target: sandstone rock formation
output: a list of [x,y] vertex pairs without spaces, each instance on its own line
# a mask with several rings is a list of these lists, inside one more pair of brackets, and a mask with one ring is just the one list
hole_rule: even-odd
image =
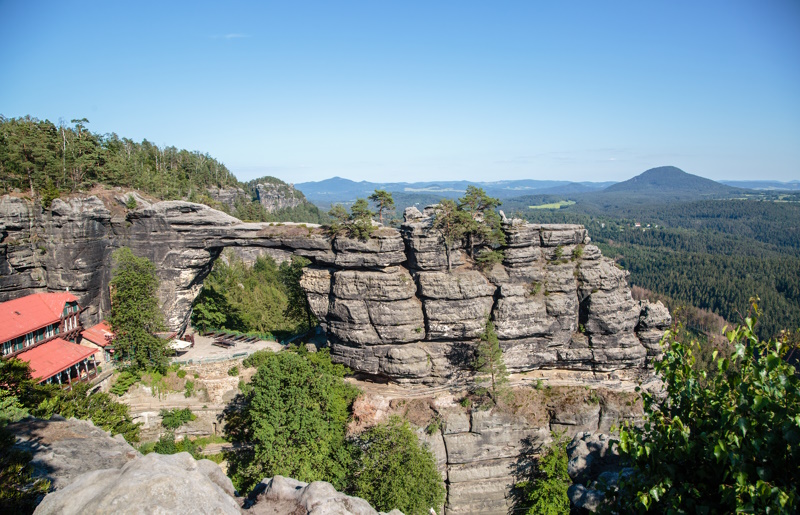
[[250,195],[245,192],[242,188],[233,187],[217,188],[212,187],[207,190],[209,195],[213,200],[222,204],[231,212],[235,207],[236,201],[241,199],[246,202],[251,202]]
[[604,497],[603,490],[605,485],[616,485],[623,478],[633,473],[633,469],[622,467],[616,444],[608,434],[585,432],[577,435],[567,447],[567,452],[569,461],[568,472],[574,483],[568,490],[568,495],[572,504],[582,513],[597,511],[603,503]]
[[[248,513],[256,515],[295,514],[368,515],[378,515],[377,511],[371,507],[369,503],[361,498],[348,496],[337,491],[329,482],[317,481],[309,484],[290,478],[277,476],[263,480],[250,494],[244,505]],[[399,510],[392,510],[388,515],[403,515]]]
[[307,269],[301,284],[307,292],[311,307],[328,332],[333,357],[357,371],[402,382],[443,383],[457,381],[469,367],[472,346],[483,331],[488,317],[492,318],[504,352],[505,363],[512,372],[551,368],[608,373],[642,370],[648,357],[655,358],[659,354],[658,341],[670,322],[669,313],[661,304],[636,303],[631,297],[626,274],[592,245],[583,226],[527,224],[515,219],[503,224],[507,239],[504,262],[484,272],[466,263],[468,258],[456,247],[450,256],[455,268],[449,272],[441,238],[432,227],[433,208],[426,208],[424,213],[409,207],[399,233],[385,228],[365,243],[338,237],[333,242],[334,261],[317,260],[317,265]]
[[65,515],[91,513],[149,514],[153,513],[196,514],[226,514],[237,515],[241,513],[232,484],[216,463],[208,460],[196,460],[188,453],[165,455],[151,453],[128,463],[117,469],[100,469],[85,473],[61,490],[47,495],[34,513],[41,515]]
[[[287,515],[300,513],[370,515],[378,513],[366,501],[337,492],[329,483],[319,482],[308,484],[289,478],[276,477],[264,480],[246,500],[238,497],[231,482],[216,463],[208,460],[196,460],[187,453],[164,455],[153,453],[143,456],[118,436],[113,438],[90,422],[55,416],[48,421],[28,418],[8,426],[17,439],[16,446],[33,453],[34,476],[50,479],[53,491],[45,496],[34,513],[65,515],[91,513],[150,514],[236,514],[245,513]],[[396,510],[392,515],[403,515]]]
[[186,326],[192,303],[214,261],[226,247],[267,248],[272,252],[305,256],[313,262],[302,279],[312,308],[328,333],[334,359],[362,373],[403,382],[441,383],[458,380],[470,366],[472,348],[488,316],[495,322],[508,368],[514,372],[551,368],[619,374],[643,369],[647,357],[658,356],[657,342],[670,319],[664,306],[633,302],[624,272],[592,246],[584,227],[576,225],[540,225],[511,220],[502,225],[508,239],[504,262],[485,272],[476,269],[457,247],[451,254],[454,270],[449,271],[441,238],[432,227],[432,210],[408,209],[402,229],[379,228],[367,242],[340,237],[332,240],[320,229],[302,224],[247,223],[203,205],[179,201],[158,202],[127,210],[117,200],[108,205],[96,196],[54,201],[49,211],[8,194],[0,200],[0,301],[36,291],[71,289],[87,308],[83,322],[93,324],[109,310],[108,285],[113,250],[124,245],[155,262],[161,281],[159,294],[169,326],[180,330]]
[[16,447],[31,453],[33,457],[34,476],[50,480],[52,490],[60,490],[70,484],[79,476],[87,472],[99,469],[116,469],[141,456],[139,452],[128,444],[121,435],[111,438],[108,433],[96,427],[89,421],[73,419],[67,420],[55,414],[50,420],[27,418],[9,425],[8,429],[16,436]]
[[255,186],[257,199],[267,212],[271,213],[282,209],[296,207],[304,203],[305,199],[303,195],[295,189],[292,184],[259,183]]
[[[584,386],[542,386],[538,389],[525,386],[514,386],[509,399],[490,409],[461,402],[461,394],[454,395],[450,389],[431,394],[431,389],[418,386],[398,388],[394,396],[386,393],[388,387],[365,387],[367,392],[358,399],[353,409],[358,422],[351,430],[377,423],[394,414],[403,416],[420,428],[417,434],[433,453],[447,489],[446,515],[479,514],[507,515],[514,506],[513,485],[529,478],[526,474],[542,447],[551,441],[553,432],[564,432],[569,436],[610,431],[611,426],[623,421],[638,422],[643,414],[637,393],[594,384],[589,390]],[[541,374],[553,376],[544,380],[545,384],[556,383],[556,370]]]

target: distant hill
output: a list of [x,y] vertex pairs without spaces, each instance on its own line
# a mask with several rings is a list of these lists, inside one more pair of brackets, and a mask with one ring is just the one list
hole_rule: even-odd
[[795,191],[800,190],[800,181],[796,180],[788,182],[784,182],[772,180],[753,180],[743,181],[721,180],[720,183],[730,186],[740,188],[744,188],[756,190],[788,190]]
[[396,199],[400,196],[410,205],[427,202],[433,197],[437,201],[443,198],[457,198],[463,196],[468,186],[482,187],[487,194],[502,200],[518,196],[542,193],[573,193],[597,191],[615,183],[611,182],[585,182],[577,183],[566,181],[528,179],[486,182],[456,181],[417,182],[411,183],[404,182],[384,183],[364,181],[358,182],[338,177],[321,181],[300,183],[296,184],[296,188],[302,191],[308,200],[325,209],[335,203],[349,204],[359,198],[365,198],[379,188],[393,193]]
[[637,176],[625,181],[610,186],[597,195],[614,196],[621,194],[640,196],[668,197],[672,199],[692,199],[718,197],[726,197],[743,192],[743,190],[729,186],[698,176],[685,172],[677,167],[669,166],[665,166],[650,169]]

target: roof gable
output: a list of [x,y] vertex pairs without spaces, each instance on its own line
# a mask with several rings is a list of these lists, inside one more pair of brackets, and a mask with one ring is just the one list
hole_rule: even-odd
[[60,338],[56,338],[48,342],[21,353],[15,357],[29,363],[31,367],[31,374],[34,379],[45,379],[79,362],[95,353],[95,349],[68,342]]
[[0,342],[4,342],[53,323],[61,319],[64,306],[67,302],[77,302],[77,298],[69,292],[58,292],[54,293],[38,293],[0,303]]

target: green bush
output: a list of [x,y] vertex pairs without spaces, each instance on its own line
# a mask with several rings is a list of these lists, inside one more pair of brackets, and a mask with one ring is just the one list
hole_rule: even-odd
[[407,421],[393,415],[388,422],[376,426],[366,431],[359,439],[362,452],[356,466],[354,494],[365,499],[378,510],[387,512],[395,508],[409,515],[427,515],[431,507],[438,512],[445,499],[445,489],[436,465],[436,461],[431,452],[420,443]]
[[613,508],[622,512],[651,510],[657,512],[694,513],[797,513],[800,509],[800,466],[800,380],[793,366],[784,361],[789,348],[785,341],[759,341],[754,330],[759,314],[756,298],[753,302],[754,315],[745,319],[745,324],[727,333],[727,338],[735,350],[731,358],[715,356],[719,361],[713,370],[697,370],[692,346],[681,343],[670,332],[663,338],[664,356],[654,367],[665,383],[666,396],[644,393],[645,423],[642,427],[626,426],[621,429],[619,446],[622,456],[630,461],[636,472],[606,494]]
[[187,380],[184,387],[185,391],[184,392],[184,396],[187,398],[191,397],[194,394],[195,382],[190,380]]
[[125,394],[133,384],[140,380],[140,375],[130,371],[123,371],[118,376],[110,391],[116,395],[121,396]]
[[186,377],[187,373],[186,370],[178,370],[176,373],[177,377],[182,379]]
[[172,429],[173,430],[188,422],[195,420],[197,417],[193,414],[189,408],[179,409],[176,408],[171,410],[162,409],[159,414],[162,418],[162,426],[168,429]]
[[276,353],[255,353],[248,358],[252,362],[257,361],[258,370],[236,405],[241,407],[225,412],[225,435],[233,443],[249,443],[226,454],[230,476],[240,491],[246,491],[265,477],[283,475],[307,482],[322,480],[330,482],[338,489],[344,489],[348,482],[347,478],[355,450],[345,437],[351,405],[359,391],[344,381],[345,367],[331,363],[327,352],[307,353],[302,348]]
[[232,366],[227,372],[229,376],[235,377],[239,375],[239,370],[238,366]]
[[529,479],[519,483],[515,486],[522,491],[522,507],[527,515],[565,515],[570,513],[570,502],[566,491],[572,483],[568,473],[568,460],[566,448],[568,441],[564,433],[555,433],[553,441],[545,448],[532,467]]

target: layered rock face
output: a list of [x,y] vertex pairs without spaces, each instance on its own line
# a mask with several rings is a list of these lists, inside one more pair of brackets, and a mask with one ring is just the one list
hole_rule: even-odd
[[260,203],[265,209],[269,213],[282,209],[296,207],[300,205],[305,201],[302,195],[297,193],[293,185],[276,184],[268,183],[260,183],[256,185],[256,192],[257,198]]
[[212,187],[207,190],[210,197],[214,200],[226,206],[228,210],[233,210],[237,200],[241,199],[247,202],[250,202],[250,196],[241,188],[230,187],[222,188],[214,188]]
[[473,346],[485,328],[487,319],[493,320],[509,370],[516,373],[547,367],[608,373],[643,368],[648,358],[658,355],[658,341],[671,320],[664,305],[633,302],[626,280],[627,274],[592,245],[584,227],[576,225],[537,225],[515,220],[503,224],[507,239],[504,262],[484,272],[470,265],[463,249],[454,249],[451,254],[452,270],[447,271],[447,257],[440,237],[432,227],[432,209],[422,213],[411,207],[399,232],[384,228],[365,243],[337,237],[333,243],[333,259],[321,260],[306,270],[301,285],[308,294],[310,305],[327,330],[334,359],[360,372],[404,382],[444,383],[458,380],[469,368]]
[[[433,453],[447,489],[446,515],[473,514],[505,515],[513,511],[515,501],[512,491],[514,484],[530,479],[530,468],[543,447],[551,441],[554,432],[564,432],[569,437],[587,432],[609,432],[613,425],[625,422],[637,423],[642,418],[642,407],[639,395],[626,386],[596,383],[587,389],[587,383],[571,386],[559,386],[555,371],[550,371],[539,389],[520,385],[512,387],[506,400],[494,407],[466,406],[461,400],[462,393],[455,394],[450,390],[438,390],[429,397],[416,397],[408,392],[432,391],[428,388],[409,387],[395,393],[384,387],[372,387],[355,402],[354,411],[358,421],[366,426],[380,422],[393,414],[404,416],[419,428],[417,434]],[[431,431],[430,421],[436,421],[435,430]]]
[[263,248],[274,254],[307,256],[313,263],[301,280],[313,311],[328,332],[333,358],[362,373],[403,382],[443,383],[460,379],[470,367],[473,347],[488,317],[494,321],[508,368],[516,373],[545,367],[608,373],[641,370],[647,357],[658,354],[658,340],[671,319],[663,305],[633,302],[625,274],[591,244],[585,229],[577,225],[534,225],[515,220],[503,224],[508,243],[503,263],[483,272],[474,267],[463,249],[452,249],[450,272],[440,235],[432,227],[432,210],[408,209],[402,229],[379,228],[367,242],[338,237],[332,240],[320,229],[302,224],[247,223],[203,205],[177,201],[150,203],[138,198],[136,210],[124,209],[126,197],[103,201],[96,197],[54,201],[50,210],[44,210],[22,199],[4,196],[0,201],[0,301],[37,291],[71,289],[89,309],[83,313],[84,323],[93,325],[108,311],[112,251],[124,245],[155,263],[161,280],[159,295],[170,328],[185,329],[193,302],[214,261],[226,247]]

